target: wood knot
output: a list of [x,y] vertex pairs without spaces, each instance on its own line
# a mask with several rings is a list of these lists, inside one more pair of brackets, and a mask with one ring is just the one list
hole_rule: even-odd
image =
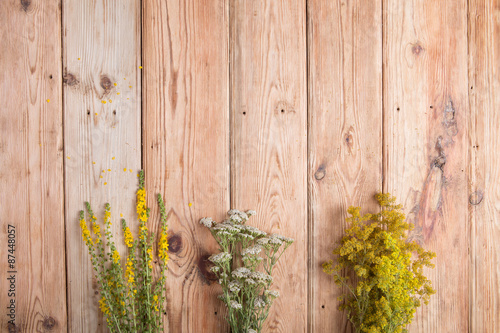
[[434,167],[436,167],[442,170],[443,167],[446,162],[446,157],[444,153],[444,150],[442,146],[442,138],[440,135],[437,139],[435,147],[438,152],[439,155],[434,159],[431,166]]
[[171,253],[177,253],[181,251],[182,249],[182,239],[180,235],[176,234],[168,238],[168,251]]
[[326,173],[326,171],[324,165],[320,165],[316,172],[315,172],[314,176],[317,181],[321,180],[325,177]]
[[282,115],[290,113],[295,113],[293,106],[285,101],[279,101],[276,106],[275,109],[275,114],[278,115]]
[[483,195],[482,191],[474,191],[469,197],[469,203],[472,205],[479,205],[482,201],[483,199]]
[[218,280],[216,275],[215,273],[211,271],[211,267],[215,266],[207,259],[211,256],[209,254],[205,254],[201,256],[200,257],[197,264],[197,265],[203,279],[206,284],[210,284]]
[[113,86],[113,84],[111,80],[105,75],[101,75],[100,82],[101,87],[105,90],[105,94],[107,94],[112,90]]
[[44,329],[49,330],[53,330],[56,325],[56,320],[54,318],[50,317],[46,317],[43,322],[42,325]]
[[453,136],[457,135],[458,131],[457,120],[456,122],[455,114],[456,112],[452,101],[450,99],[449,101],[445,107],[443,114],[443,122],[442,122],[444,129],[445,127],[446,132],[449,136]]
[[28,12],[29,8],[31,4],[31,0],[20,0],[21,5],[22,9],[24,12]]
[[63,75],[63,83],[69,86],[74,86],[78,84],[79,82],[75,75],[71,73],[67,73]]
[[421,46],[419,42],[416,42],[418,43],[412,44],[412,48],[411,49],[413,54],[417,55],[417,56],[423,51],[423,47]]

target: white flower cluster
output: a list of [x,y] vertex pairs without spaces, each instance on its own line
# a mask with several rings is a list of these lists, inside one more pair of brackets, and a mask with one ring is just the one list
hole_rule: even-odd
[[266,290],[264,293],[266,296],[272,299],[276,299],[275,298],[279,297],[279,292],[274,290]]
[[250,329],[246,332],[249,333],[257,333],[257,331],[253,329]]
[[232,259],[232,255],[230,253],[226,252],[220,252],[222,253],[214,254],[207,259],[217,265],[221,265],[225,263],[230,261]]
[[202,218],[199,222],[200,224],[205,225],[203,226],[210,228],[212,227],[217,223],[211,218],[204,217],[206,218]]
[[240,282],[236,280],[232,280],[234,281],[229,282],[228,287],[231,292],[235,294],[239,292],[241,290],[241,286],[242,286]]
[[264,308],[266,306],[266,302],[264,300],[262,296],[259,296],[255,298],[254,303],[254,307],[257,308]]
[[259,254],[262,250],[262,246],[258,245],[254,245],[254,246],[249,247],[243,250],[241,254],[243,255],[241,256],[248,256],[252,255],[255,256]]
[[288,245],[293,243],[294,239],[286,237],[276,234],[272,234],[272,235],[258,239],[257,242],[258,244],[267,248],[273,247],[277,246],[278,247],[285,243]]
[[248,277],[249,277],[252,272],[248,268],[244,267],[239,267],[241,268],[238,268],[231,273],[232,276],[240,279],[244,279]]
[[272,276],[269,275],[261,272],[255,271],[257,272],[250,272],[252,273],[248,276],[251,278],[257,282],[257,283],[264,284],[271,283],[273,279],[272,280]]
[[242,305],[236,301],[235,300],[231,300],[229,303],[229,306],[234,309],[242,309]]
[[266,236],[267,234],[267,233],[255,227],[247,225],[243,226],[242,226],[244,231],[249,234],[255,237],[259,237]]

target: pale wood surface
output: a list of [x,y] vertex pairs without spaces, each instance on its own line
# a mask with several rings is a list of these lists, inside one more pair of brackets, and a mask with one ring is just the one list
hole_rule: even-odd
[[[321,269],[345,228],[345,209],[351,204],[376,209],[372,194],[382,189],[396,195],[417,227],[411,236],[436,253],[436,269],[426,271],[438,293],[418,312],[410,332],[496,332],[500,330],[500,257],[498,131],[500,41],[499,0],[441,1],[421,0],[331,1],[321,0],[93,1],[4,0],[0,2],[2,49],[0,56],[0,187],[1,307],[6,297],[7,224],[17,225],[17,328],[23,331],[104,332],[97,304],[97,289],[78,223],[78,213],[90,199],[97,216],[102,219],[104,202],[111,202],[116,234],[121,235],[118,220],[121,213],[135,227],[136,172],[143,166],[146,172],[152,230],[159,226],[155,194],[163,193],[169,214],[171,259],[168,274],[167,332],[228,332],[223,304],[215,297],[221,292],[205,260],[217,249],[208,231],[197,223],[205,215],[221,221],[229,208],[254,209],[259,213],[250,222],[267,231],[281,233],[297,239],[280,262],[275,274],[275,288],[282,292],[271,313],[264,332],[350,332],[345,316],[336,310],[339,290]],[[6,316],[0,316],[0,331],[8,330]]]
[[373,212],[379,210],[373,195],[382,190],[382,44],[381,1],[354,1],[346,3],[315,0],[308,2],[309,105],[309,149],[309,220],[310,226],[309,245],[311,261],[310,272],[310,332],[345,332],[350,331],[345,313],[339,312],[337,299],[342,290],[333,283],[333,279],[322,271],[321,264],[333,258],[331,252],[341,238],[346,228],[345,221],[347,208],[352,205],[363,207],[363,211]]
[[[102,0],[91,2],[75,0],[64,0],[63,5],[63,41],[64,95],[65,191],[68,287],[69,332],[105,332],[98,304],[100,298],[86,247],[83,242],[78,221],[78,212],[84,208],[84,201],[91,201],[97,219],[102,222],[105,202],[110,202],[114,234],[118,237],[122,234],[119,221],[121,213],[129,221],[132,231],[136,234],[135,192],[137,188],[137,173],[141,166],[141,97],[140,42],[141,38],[140,15],[141,10],[139,2],[134,0],[111,2]],[[120,253],[124,253],[124,246],[119,237],[116,240]]]
[[143,2],[143,57],[144,61],[143,146],[143,160],[150,206],[154,207],[151,221],[157,226],[158,211],[154,201],[157,193],[163,193],[169,218],[170,259],[167,282],[167,315],[166,332],[225,332],[225,309],[217,296],[222,292],[213,274],[208,270],[211,265],[207,259],[218,247],[207,229],[199,224],[199,219],[207,215],[221,221],[229,207],[229,119],[228,2],[224,0],[196,1],[157,1]]
[[469,2],[469,93],[471,117],[468,123],[469,127],[469,203],[471,239],[470,243],[471,273],[470,285],[471,291],[470,310],[472,331],[489,333],[500,332],[500,245],[500,165],[500,140],[499,136],[500,118],[500,0],[476,0]]
[[[66,308],[64,239],[63,143],[63,134],[61,104],[61,37],[60,33],[61,13],[59,1],[9,1],[0,1],[0,34],[2,42],[2,50],[0,54],[0,245],[0,297],[1,303],[0,332],[33,332],[43,330],[66,331]],[[8,258],[8,224],[15,227],[15,273],[9,273]],[[15,274],[15,297],[16,311],[15,326],[8,326],[7,307],[12,298],[7,294],[13,292],[7,278]]]
[[[1,303],[0,332],[33,332],[40,330],[66,331],[66,284],[64,246],[64,202],[62,144],[63,134],[61,106],[61,10],[58,1],[0,1],[0,44],[2,51],[0,55],[0,226],[1,265],[0,272],[0,297]],[[15,226],[15,266],[12,270],[8,265],[8,235],[9,225]],[[7,308],[11,299],[16,301],[15,326],[8,323]],[[15,275],[15,288],[11,290],[11,285],[6,278]]]
[[417,226],[411,236],[427,248],[436,252],[435,269],[425,271],[437,291],[428,305],[419,310],[410,331],[415,332],[469,332],[469,270],[468,251],[469,239],[467,181],[467,123],[468,119],[467,62],[467,1],[446,2],[442,1],[410,1],[384,0],[383,6],[384,36],[384,97],[384,190],[393,194],[404,204],[408,219]]
[[307,164],[306,27],[306,14],[305,1],[233,1],[230,9],[231,109],[231,207],[239,209],[256,209],[257,215],[251,219],[252,224],[267,232],[279,233],[295,239],[295,243],[284,254],[274,272],[274,287],[281,295],[274,303],[265,326],[265,332],[305,332],[307,328],[307,184],[306,176]]

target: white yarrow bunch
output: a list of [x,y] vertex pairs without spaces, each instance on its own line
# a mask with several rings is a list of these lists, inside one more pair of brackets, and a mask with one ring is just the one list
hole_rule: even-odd
[[[295,240],[276,234],[269,235],[255,227],[245,225],[251,216],[256,215],[255,210],[241,211],[232,208],[228,213],[229,218],[221,223],[217,223],[210,218],[202,218],[199,223],[208,228],[220,246],[220,253],[212,255],[209,259],[214,265],[210,270],[216,274],[224,292],[218,297],[226,304],[229,313],[227,319],[233,333],[260,333],[264,322],[268,316],[270,308],[274,300],[279,296],[278,292],[270,289],[272,282],[272,270],[283,253]],[[264,271],[258,271],[262,267]]]

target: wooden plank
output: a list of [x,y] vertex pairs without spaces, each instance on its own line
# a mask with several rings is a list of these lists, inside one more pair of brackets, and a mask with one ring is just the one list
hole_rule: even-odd
[[229,127],[228,2],[224,0],[196,1],[155,1],[143,1],[144,107],[143,111],[144,155],[144,168],[146,172],[146,181],[153,220],[157,223],[158,211],[153,199],[157,192],[164,194],[169,220],[170,259],[167,281],[167,319],[166,332],[225,332],[224,307],[217,297],[221,292],[214,275],[209,270],[208,256],[216,252],[218,248],[209,231],[198,223],[201,217],[207,216],[221,220],[229,208]]
[[305,332],[307,328],[307,253],[307,151],[306,40],[306,12],[305,1],[286,1],[264,0],[260,1],[233,1],[230,8],[231,108],[231,207],[239,209],[255,209],[257,213],[252,224],[268,232],[275,232],[294,238],[295,242],[282,257],[275,271],[273,288],[280,292],[280,297],[274,303],[263,331],[282,332]]
[[345,313],[339,312],[337,298],[342,292],[322,270],[321,264],[332,258],[331,252],[344,233],[347,208],[352,205],[360,206],[369,211],[375,211],[379,208],[373,196],[382,189],[382,1],[354,1],[345,3],[313,0],[308,2],[309,106],[309,210],[311,262],[310,271],[310,332],[342,332],[351,331]]
[[[0,34],[2,41],[2,52],[0,58],[0,162],[0,227],[1,261],[0,278],[1,282],[0,295],[2,311],[0,318],[0,332],[34,332],[39,329],[59,331],[66,331],[67,319],[66,309],[64,235],[64,204],[62,139],[63,135],[61,103],[62,99],[61,86],[61,10],[59,1],[9,1],[0,2]],[[14,313],[6,308],[14,301]],[[13,232],[14,239],[9,237],[9,232]],[[7,317],[12,313],[15,317]]]
[[[135,215],[135,193],[137,186],[137,172],[141,166],[141,88],[140,51],[140,2],[133,0],[120,1],[119,5],[115,2],[100,0],[89,2],[74,0],[64,0],[63,30],[64,104],[66,219],[68,265],[68,300],[69,332],[103,332],[105,325],[97,303],[100,298],[87,251],[82,239],[78,219],[78,212],[84,208],[84,201],[91,202],[96,216],[102,220],[105,202],[111,203],[113,233],[117,236],[122,234],[119,221],[121,213],[134,227]],[[119,252],[124,253],[125,248],[119,237]]]
[[469,332],[469,265],[468,261],[469,231],[467,216],[467,123],[468,119],[467,78],[467,4],[465,0],[450,2],[439,2],[427,0],[409,1],[385,0],[383,4],[384,26],[384,98],[384,190],[396,195],[405,206],[408,220],[417,225],[411,236],[426,248],[436,252],[435,269],[425,271],[437,291],[428,305],[419,310],[410,329],[411,332]]
[[500,22],[499,18],[500,8],[500,0],[474,0],[469,2],[469,95],[471,111],[469,126],[469,205],[471,232],[471,298],[470,302],[471,332],[500,332],[500,257],[500,205],[500,158],[497,154],[500,150],[500,140],[497,132],[500,127],[500,116],[498,109],[500,102]]

